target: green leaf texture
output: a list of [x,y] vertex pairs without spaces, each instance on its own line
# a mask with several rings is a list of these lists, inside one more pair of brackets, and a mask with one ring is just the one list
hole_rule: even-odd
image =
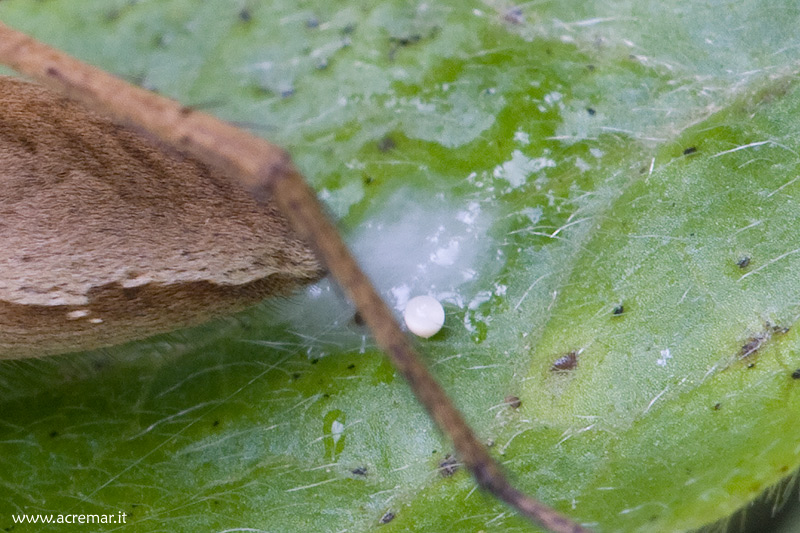
[[[376,1],[6,0],[0,4],[0,20],[125,78],[236,123],[289,149],[389,303],[400,312],[410,295],[433,294],[445,303],[445,331],[419,344],[433,371],[519,487],[597,531],[683,531],[722,521],[800,467],[800,380],[792,377],[800,363],[800,206],[800,85],[796,84],[800,10],[793,2],[546,1],[514,5],[496,1]],[[127,513],[127,524],[92,526],[91,531],[528,531],[529,524],[478,490],[463,469],[442,468],[452,451],[327,280],[292,299],[266,303],[237,317],[122,347],[0,365],[0,527],[8,531],[60,531],[66,527],[14,524],[14,514]]]

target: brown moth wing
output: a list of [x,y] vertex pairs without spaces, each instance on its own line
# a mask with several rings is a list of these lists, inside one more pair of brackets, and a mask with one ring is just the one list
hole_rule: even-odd
[[283,294],[322,277],[322,269],[307,245],[293,237],[287,222],[274,207],[260,208],[245,191],[190,157],[167,151],[136,132],[116,124],[40,86],[9,77],[0,77],[0,359],[39,356],[106,346],[195,324],[219,315],[238,311],[269,296]]

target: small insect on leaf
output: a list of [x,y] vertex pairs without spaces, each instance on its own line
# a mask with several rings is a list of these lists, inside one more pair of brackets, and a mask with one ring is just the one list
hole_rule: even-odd
[[555,372],[564,372],[572,370],[576,368],[578,363],[578,354],[576,351],[572,351],[555,360],[551,366],[551,370]]

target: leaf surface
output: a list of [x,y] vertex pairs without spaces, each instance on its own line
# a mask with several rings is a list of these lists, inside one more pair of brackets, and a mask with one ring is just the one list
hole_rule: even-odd
[[[433,371],[520,487],[599,531],[674,531],[695,528],[724,518],[797,469],[800,395],[797,319],[800,309],[800,254],[797,200],[800,92],[795,82],[798,9],[792,2],[709,2],[703,5],[653,2],[546,2],[515,7],[497,2],[252,2],[7,0],[0,5],[1,20],[121,76],[227,119],[287,147],[334,215],[373,279],[398,313],[411,295],[431,293],[446,303],[446,330],[420,345]],[[330,284],[324,283],[295,298],[266,304],[228,320],[130,345],[91,353],[0,364],[0,527],[39,531],[40,527],[13,525],[12,513],[124,513],[136,531],[371,531],[382,522],[381,531],[526,531],[527,525],[507,508],[478,492],[466,472],[441,469],[451,451]]]

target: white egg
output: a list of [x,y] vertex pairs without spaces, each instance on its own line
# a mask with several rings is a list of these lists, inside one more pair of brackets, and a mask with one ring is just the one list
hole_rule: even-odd
[[407,326],[410,331],[419,337],[428,338],[440,331],[444,323],[445,314],[441,303],[433,297],[425,295],[415,297],[408,301],[404,313],[404,319]]

